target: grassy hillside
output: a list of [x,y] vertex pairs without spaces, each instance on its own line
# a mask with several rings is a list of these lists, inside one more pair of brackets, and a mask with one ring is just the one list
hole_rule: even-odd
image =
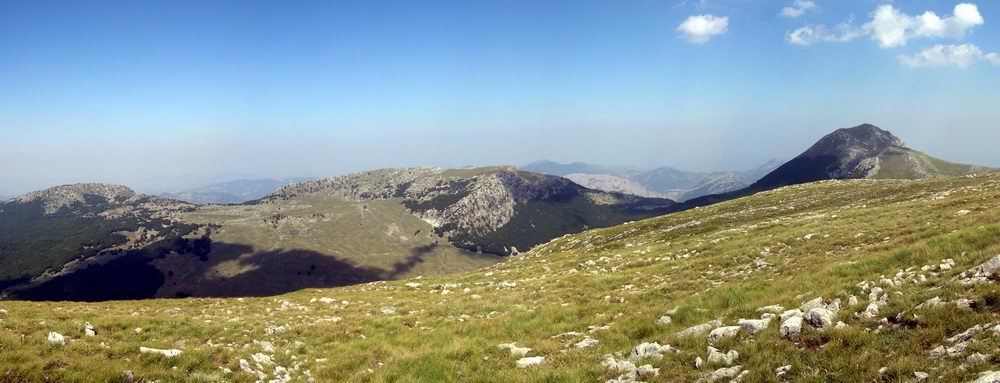
[[[777,318],[756,335],[744,331],[711,344],[722,352],[738,351],[729,373],[747,372],[742,381],[865,381],[906,382],[925,372],[932,381],[969,381],[998,365],[1000,298],[995,280],[966,285],[958,275],[1000,253],[1000,175],[913,181],[865,180],[825,182],[789,187],[694,210],[559,238],[524,255],[487,268],[455,275],[323,289],[307,289],[278,297],[235,299],[186,299],[93,303],[0,302],[0,381],[127,381],[132,378],[162,381],[300,381],[417,382],[602,381],[620,376],[601,361],[625,359],[641,343],[665,345],[662,358],[636,359],[636,365],[650,364],[642,380],[650,382],[694,381],[726,366],[724,361],[709,359],[706,335],[682,337],[677,332],[715,319],[733,327],[740,318],[760,319],[760,308],[777,304],[791,310],[819,296],[844,325],[822,329],[803,324],[801,333],[782,337]],[[511,343],[531,349],[526,356],[544,358],[539,365],[517,368],[518,357],[497,345]],[[176,357],[140,352],[140,347],[180,350]],[[67,336],[64,345],[47,341],[50,331]],[[917,307],[936,296],[944,303]],[[97,336],[83,335],[89,321]],[[878,315],[861,316],[873,304]],[[707,361],[696,369],[696,357]]]

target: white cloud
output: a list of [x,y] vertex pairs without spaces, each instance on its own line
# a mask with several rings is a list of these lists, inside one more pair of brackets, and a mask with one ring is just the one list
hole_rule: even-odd
[[729,21],[729,17],[719,17],[709,14],[694,16],[689,17],[676,28],[683,36],[687,40],[692,43],[701,44],[706,42],[718,35],[725,34],[727,31]]
[[909,39],[918,38],[946,38],[959,40],[965,37],[969,30],[976,26],[984,24],[984,20],[975,4],[961,3],[954,7],[953,16],[943,18],[931,11],[927,11],[918,16],[907,15],[890,4],[880,5],[872,14],[872,20],[864,25],[864,31],[883,48],[891,48],[905,45]]
[[1000,65],[1000,54],[994,53],[985,53],[978,47],[972,44],[952,45],[943,45],[939,44],[911,56],[903,55],[898,56],[899,60],[904,66],[912,68],[930,67],[956,66],[959,68],[964,69],[979,62],[987,62],[994,65]]
[[815,2],[811,0],[794,0],[792,6],[784,7],[778,15],[785,17],[794,18],[800,17],[809,11],[814,10],[818,7]]
[[786,38],[789,43],[795,45],[808,46],[820,42],[847,42],[861,35],[861,31],[853,27],[850,21],[838,25],[831,30],[823,25],[808,25],[797,29],[789,33]]

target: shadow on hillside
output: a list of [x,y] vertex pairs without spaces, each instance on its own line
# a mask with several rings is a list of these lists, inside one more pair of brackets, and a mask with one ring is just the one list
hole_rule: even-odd
[[[11,297],[18,299],[48,301],[88,301],[127,300],[153,298],[158,294],[173,297],[224,297],[277,295],[306,288],[322,288],[344,286],[398,278],[424,261],[425,256],[433,253],[437,245],[418,246],[411,249],[409,254],[387,270],[377,267],[357,265],[350,261],[315,251],[298,249],[258,252],[248,245],[214,242],[209,253],[155,254],[137,251],[102,265],[94,265],[69,275],[61,276],[29,289],[18,292]],[[216,267],[224,263],[241,271],[231,276],[220,275]]]
[[[177,296],[227,297],[240,296],[262,296],[275,295],[307,288],[320,288],[344,286],[397,278],[422,262],[424,257],[434,249],[423,246],[412,249],[410,255],[395,264],[390,271],[377,267],[357,265],[350,261],[315,251],[298,249],[274,251],[255,252],[252,247],[240,244],[214,243],[212,252],[201,266],[197,276],[176,281],[168,279],[167,283],[178,283]],[[220,274],[213,266],[227,261],[241,272],[228,277]]]

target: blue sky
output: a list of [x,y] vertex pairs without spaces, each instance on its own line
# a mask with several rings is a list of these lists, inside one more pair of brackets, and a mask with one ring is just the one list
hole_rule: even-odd
[[946,159],[1000,166],[1000,128],[1000,55],[1000,3],[946,1],[758,1],[750,0],[624,1],[152,1],[92,2],[0,1],[0,194],[13,194],[58,183],[92,181],[125,183],[146,190],[175,188],[214,179],[250,176],[324,176],[387,166],[521,164],[541,158],[701,170],[750,168],[774,157],[791,158],[830,130],[870,122],[897,133],[913,147]]

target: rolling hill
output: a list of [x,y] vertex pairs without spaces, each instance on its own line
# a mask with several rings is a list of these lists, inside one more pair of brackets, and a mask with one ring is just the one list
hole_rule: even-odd
[[121,186],[92,184],[70,185],[33,193],[0,206],[0,277],[6,298],[41,300],[97,300],[159,297],[271,295],[311,287],[327,287],[469,270],[489,265],[558,236],[662,214],[675,204],[671,201],[589,190],[562,178],[520,171],[509,167],[448,170],[433,168],[387,169],[289,185],[264,198],[244,204],[198,206],[165,198],[141,195]]
[[489,382],[530,381],[747,381],[893,381],[996,381],[1000,301],[996,277],[1000,272],[1000,175],[916,180],[835,180],[786,187],[706,207],[559,238],[506,262],[459,274],[365,284],[329,289],[306,289],[277,297],[234,299],[201,298],[91,303],[53,302],[1,302],[0,361],[7,381],[320,381],[369,382],[464,381]]

